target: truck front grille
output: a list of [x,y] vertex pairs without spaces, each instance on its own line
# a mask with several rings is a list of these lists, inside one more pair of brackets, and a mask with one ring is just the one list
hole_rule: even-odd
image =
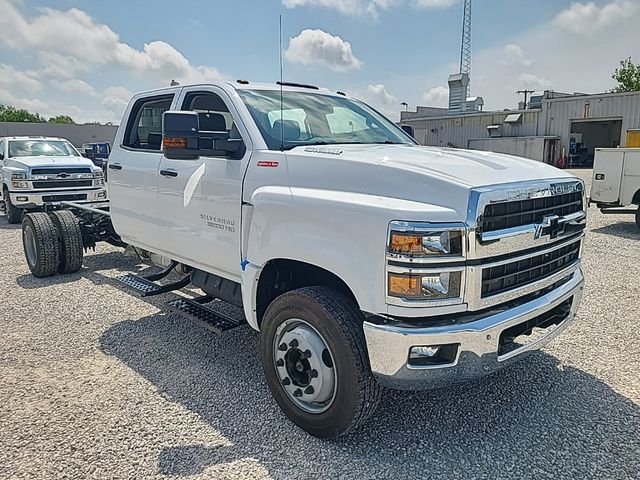
[[480,227],[482,232],[487,232],[540,223],[548,215],[566,216],[583,210],[583,195],[580,190],[559,195],[491,204],[486,205],[480,220]]
[[87,200],[87,194],[69,194],[67,195],[53,195],[43,196],[42,198],[44,203],[49,203],[65,201],[80,201]]
[[46,180],[44,181],[33,181],[33,185],[34,189],[48,189],[71,188],[84,188],[93,186],[93,180]]
[[58,175],[62,173],[71,174],[83,174],[92,173],[91,167],[48,167],[46,168],[34,168],[30,171],[32,175],[46,175],[53,176]]
[[581,239],[564,246],[550,252],[532,256],[519,260],[499,265],[489,267],[482,269],[482,276],[481,297],[484,298],[509,291],[545,278],[556,273],[569,266],[579,258]]

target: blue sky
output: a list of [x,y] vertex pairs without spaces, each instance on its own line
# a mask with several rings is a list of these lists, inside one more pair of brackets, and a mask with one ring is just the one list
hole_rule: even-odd
[[[403,100],[411,105],[446,105],[446,77],[458,68],[461,29],[462,3],[458,0],[290,0],[140,1],[0,0],[0,102],[38,111],[46,116],[67,112],[79,121],[117,121],[131,92],[166,85],[173,77],[184,83],[243,78],[274,82],[278,77],[278,16],[284,16],[285,79],[322,85],[358,96],[396,119]],[[514,91],[524,88],[598,92],[612,87],[611,73],[620,59],[636,54],[638,59],[640,0],[565,1],[561,0],[475,0],[473,11],[473,45],[472,94],[484,96],[487,108],[515,107],[519,98]]]

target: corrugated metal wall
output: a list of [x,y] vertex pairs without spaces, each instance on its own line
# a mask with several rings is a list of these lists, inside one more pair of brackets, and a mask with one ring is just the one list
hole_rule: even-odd
[[546,129],[541,134],[560,136],[562,145],[568,147],[570,130],[572,121],[581,120],[613,119],[622,118],[622,129],[620,143],[621,148],[626,146],[626,131],[628,130],[640,128],[640,92],[633,93],[578,96],[564,98],[548,99],[544,101],[543,111],[546,121]]
[[468,148],[468,139],[476,139],[489,138],[487,127],[491,125],[501,125],[501,136],[531,136],[542,135],[538,131],[538,118],[540,110],[523,111],[522,123],[513,125],[503,124],[507,115],[515,112],[490,112],[475,114],[443,116],[416,120],[408,118],[402,120],[402,124],[413,125],[417,141],[422,144],[436,146],[453,146],[459,148]]
[[[402,116],[401,123],[413,126],[416,138],[420,144],[436,146],[452,146],[467,149],[469,140],[489,138],[487,127],[491,125],[501,125],[501,136],[506,137],[543,136],[560,136],[560,147],[564,146],[568,149],[571,124],[574,120],[622,119],[621,146],[625,146],[627,130],[640,129],[640,92],[633,93],[574,96],[544,99],[542,110],[509,111],[501,112],[487,112],[463,115],[442,115],[435,117],[420,116],[420,109],[416,113],[408,112]],[[519,125],[509,125],[503,124],[507,114],[523,112],[523,122]]]

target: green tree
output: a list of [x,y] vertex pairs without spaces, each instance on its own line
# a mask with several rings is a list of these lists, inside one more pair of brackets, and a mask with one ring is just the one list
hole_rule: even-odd
[[73,124],[75,123],[71,117],[67,115],[59,115],[55,117],[51,117],[48,121],[49,123],[62,124]]
[[23,109],[18,109],[14,107],[10,106],[0,105],[0,122],[29,122],[38,123],[46,121],[37,113],[34,114]]
[[629,92],[640,91],[640,64],[634,64],[630,56],[620,62],[620,67],[616,69],[611,77],[619,83],[611,92]]

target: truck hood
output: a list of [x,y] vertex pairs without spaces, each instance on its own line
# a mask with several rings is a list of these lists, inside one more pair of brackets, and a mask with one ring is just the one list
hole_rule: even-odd
[[[551,178],[572,177],[572,175],[549,165],[534,160],[492,152],[407,145],[337,145],[322,147],[311,147],[311,150],[324,151],[343,151],[340,155],[332,154],[346,161],[377,165],[441,179],[471,188],[490,185]],[[298,147],[291,152],[305,151],[310,147]]]
[[94,165],[91,160],[83,157],[69,156],[30,156],[28,157],[13,157],[8,159],[12,166],[20,168],[63,167],[81,167],[86,166],[93,167]]
[[406,145],[331,145],[327,146],[297,147],[287,152],[287,162],[291,186],[359,193],[392,199],[400,199],[443,207],[452,213],[452,220],[465,220],[470,191],[474,188],[502,184],[561,178],[576,178],[566,172],[537,161],[491,152]]

